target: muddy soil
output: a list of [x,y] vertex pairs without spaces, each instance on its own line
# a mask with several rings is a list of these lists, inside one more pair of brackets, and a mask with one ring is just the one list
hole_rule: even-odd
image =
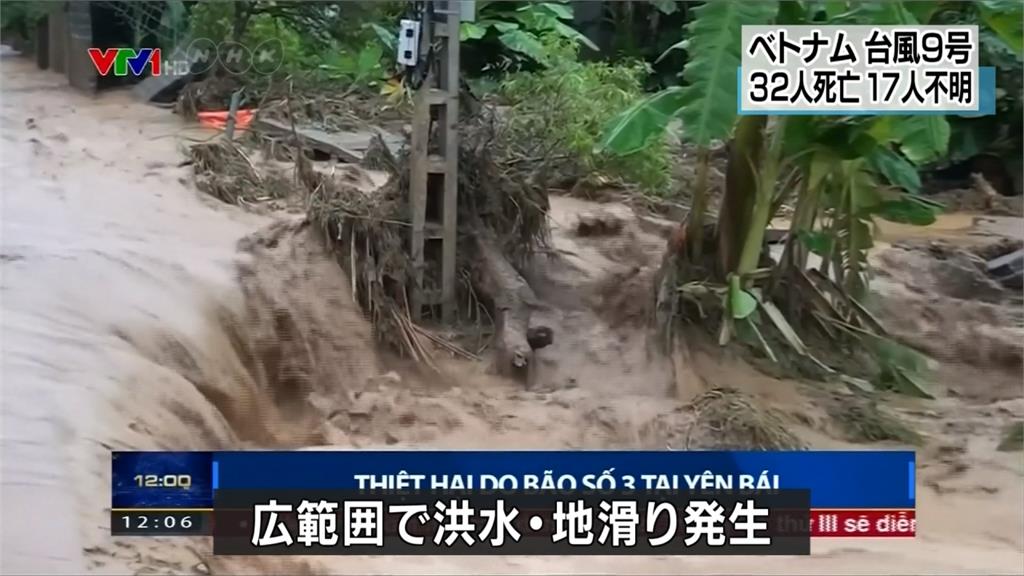
[[[87,97],[68,90],[57,76],[35,70],[31,62],[2,58],[0,123],[3,160],[2,274],[3,344],[2,572],[9,573],[311,573],[752,573],[795,574],[848,573],[1019,574],[1023,561],[1021,454],[996,451],[1001,428],[1024,413],[1018,371],[944,360],[936,382],[941,398],[930,403],[902,398],[885,400],[884,407],[920,432],[919,536],[913,540],[815,540],[810,558],[389,558],[381,557],[248,559],[213,557],[206,539],[112,539],[109,535],[109,450],[274,447],[401,447],[519,449],[715,447],[720,439],[694,433],[694,410],[675,399],[670,366],[648,351],[645,332],[635,325],[648,287],[640,279],[656,265],[665,241],[623,207],[555,197],[552,203],[553,248],[531,274],[556,332],[556,344],[545,351],[539,388],[529,392],[473,363],[444,361],[442,377],[423,377],[376,351],[371,330],[353,305],[346,279],[301,217],[256,215],[197,194],[175,144],[196,134],[167,112],[135,103],[126,92]],[[854,401],[846,390],[764,376],[738,357],[713,347],[694,346],[692,368],[709,384],[736,388],[754,403],[775,410],[802,444],[823,448],[855,448],[830,415]],[[599,209],[621,213],[626,225],[615,237],[576,236],[578,216]]]

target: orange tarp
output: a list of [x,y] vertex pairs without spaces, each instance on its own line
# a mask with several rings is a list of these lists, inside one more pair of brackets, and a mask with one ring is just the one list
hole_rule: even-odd
[[[226,129],[229,111],[208,111],[198,113],[198,120],[201,126],[217,129]],[[255,109],[237,110],[236,115],[235,130],[244,130],[248,128],[255,114]]]

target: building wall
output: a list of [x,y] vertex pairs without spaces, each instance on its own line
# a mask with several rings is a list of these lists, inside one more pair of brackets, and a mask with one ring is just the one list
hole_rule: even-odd
[[97,84],[97,75],[87,52],[89,47],[93,46],[93,38],[91,8],[91,2],[68,2],[67,21],[67,46],[67,74],[70,84],[75,87],[90,92],[95,92]]
[[48,27],[49,45],[48,49],[49,59],[49,68],[55,72],[65,73],[67,65],[68,35],[67,8],[68,2],[56,2],[53,6],[48,16]]

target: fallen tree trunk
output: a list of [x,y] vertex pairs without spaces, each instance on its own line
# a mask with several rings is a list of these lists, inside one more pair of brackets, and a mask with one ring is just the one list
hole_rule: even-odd
[[534,352],[527,338],[528,329],[544,328],[537,324],[531,325],[531,314],[539,305],[539,301],[529,285],[505,257],[493,235],[489,233],[477,233],[476,246],[480,257],[477,284],[480,292],[493,303],[495,327],[496,367],[500,374],[514,377],[524,382],[527,387],[532,387],[535,379]]

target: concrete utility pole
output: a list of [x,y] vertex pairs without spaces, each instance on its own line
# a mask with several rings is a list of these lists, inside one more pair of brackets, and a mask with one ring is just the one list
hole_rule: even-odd
[[416,320],[421,319],[426,308],[435,319],[439,306],[442,319],[447,322],[453,320],[455,309],[458,172],[459,52],[460,44],[459,31],[463,2],[456,0],[432,0],[433,20],[422,24],[420,33],[419,58],[427,59],[434,42],[441,44],[433,55],[437,70],[431,69],[415,96],[410,155],[410,204],[412,211],[411,255],[415,266],[414,288],[411,298],[411,313]]

